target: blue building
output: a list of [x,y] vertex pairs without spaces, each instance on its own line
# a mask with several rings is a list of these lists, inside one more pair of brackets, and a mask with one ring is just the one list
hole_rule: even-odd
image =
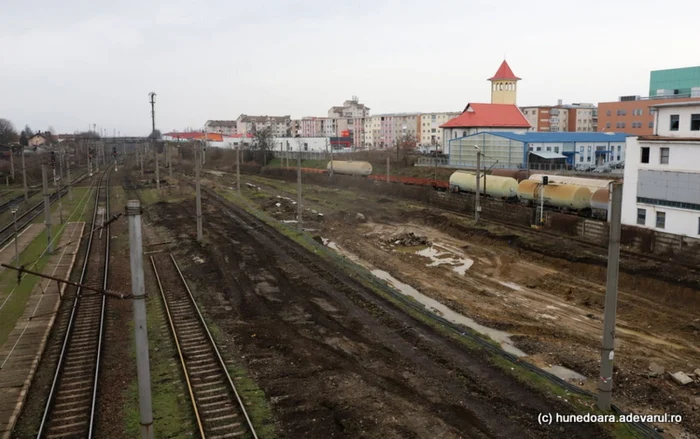
[[[555,167],[530,166],[533,169],[557,169],[563,167],[571,168],[580,165],[600,166],[605,164],[623,162],[625,158],[625,145],[628,134],[622,133],[588,132],[544,132],[522,131],[489,131],[469,135],[449,140],[449,166],[472,168],[476,166],[476,154],[479,150],[482,155],[481,160],[484,167],[493,168],[525,169],[528,162],[550,164]],[[531,153],[529,159],[527,151]]]

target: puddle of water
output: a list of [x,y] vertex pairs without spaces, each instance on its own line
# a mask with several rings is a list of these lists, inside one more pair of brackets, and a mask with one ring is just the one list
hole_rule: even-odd
[[500,344],[505,351],[517,356],[524,356],[528,355],[515,347],[510,339],[511,334],[498,330],[486,327],[477,323],[472,319],[458,313],[439,302],[424,295],[412,287],[399,281],[385,271],[376,269],[371,270],[372,274],[381,279],[386,281],[403,294],[413,298],[425,306],[429,309],[434,310],[447,320],[457,324],[460,324],[472,329],[481,334],[487,335],[493,340]]
[[518,291],[523,291],[523,289],[520,285],[510,282],[498,281],[498,283],[511,289]]
[[570,369],[564,367],[562,366],[555,365],[542,369],[564,380],[569,381],[584,382],[588,379],[586,377]]
[[418,255],[429,258],[432,262],[425,266],[432,267],[436,267],[444,264],[452,266],[452,270],[463,276],[467,270],[473,265],[474,261],[470,259],[456,256],[453,252],[443,252],[438,250],[439,246],[433,245],[433,246],[424,248],[414,253]]

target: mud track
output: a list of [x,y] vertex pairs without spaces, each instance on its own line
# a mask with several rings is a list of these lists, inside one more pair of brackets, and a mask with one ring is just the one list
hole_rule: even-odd
[[241,210],[204,190],[203,195],[205,238],[212,244],[201,247],[191,241],[195,222],[193,201],[155,204],[159,225],[169,228],[181,241],[179,252],[190,260],[201,258],[205,263],[191,264],[185,269],[186,278],[196,281],[195,293],[210,317],[232,343],[271,403],[281,437],[331,438],[338,437],[428,438],[605,437],[605,432],[595,425],[565,425],[539,426],[536,415],[541,412],[571,412],[569,406],[532,391],[487,361],[483,353],[470,351],[440,336],[431,328],[405,314],[345,274]]

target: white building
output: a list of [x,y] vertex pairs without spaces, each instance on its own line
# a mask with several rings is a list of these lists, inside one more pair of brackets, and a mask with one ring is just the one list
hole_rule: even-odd
[[291,127],[291,118],[289,115],[285,116],[253,116],[241,114],[236,121],[237,130],[237,134],[251,133],[262,130],[268,127],[272,129],[272,136],[279,137],[290,135]]
[[236,121],[234,120],[208,120],[204,126],[207,133],[217,133],[225,135],[230,135],[237,134]]
[[436,113],[421,113],[418,123],[418,128],[417,143],[422,146],[439,146],[443,144],[442,139],[443,130],[439,127],[448,121],[458,116],[461,112],[440,112]]
[[623,224],[639,226],[669,233],[696,237],[700,237],[700,103],[696,101],[660,104],[650,107],[655,111],[654,136],[628,137],[624,178],[622,220]]
[[328,137],[282,137],[273,139],[274,147],[274,151],[280,152],[289,151],[316,152],[325,152],[329,151],[331,147],[330,138]]

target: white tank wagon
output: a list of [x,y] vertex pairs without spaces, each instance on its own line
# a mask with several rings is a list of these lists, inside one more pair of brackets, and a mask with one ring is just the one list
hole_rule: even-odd
[[[583,210],[590,209],[592,193],[588,187],[569,184],[547,184],[544,188],[542,197],[546,206],[550,206],[579,211]],[[523,180],[518,186],[517,192],[521,200],[530,204],[536,204],[540,203],[540,191],[541,183],[534,180]]]
[[334,174],[361,176],[367,176],[372,174],[372,167],[371,163],[364,161],[340,161],[334,160],[328,162],[327,169],[329,173],[332,169]]
[[[494,198],[505,198],[507,199],[517,197],[518,181],[511,177],[507,177],[481,174],[480,177],[480,193],[485,194]],[[461,171],[457,171],[452,174],[449,179],[449,184],[450,188],[453,192],[457,192],[461,191],[466,192],[476,193],[476,183],[477,179],[475,174]]]
[[596,179],[577,177],[572,177],[559,175],[541,174],[531,174],[528,180],[533,180],[541,183],[543,176],[547,176],[549,180],[549,183],[562,184],[567,184],[588,187],[593,192],[601,188],[608,188],[610,184],[614,182],[614,180],[604,179]]

